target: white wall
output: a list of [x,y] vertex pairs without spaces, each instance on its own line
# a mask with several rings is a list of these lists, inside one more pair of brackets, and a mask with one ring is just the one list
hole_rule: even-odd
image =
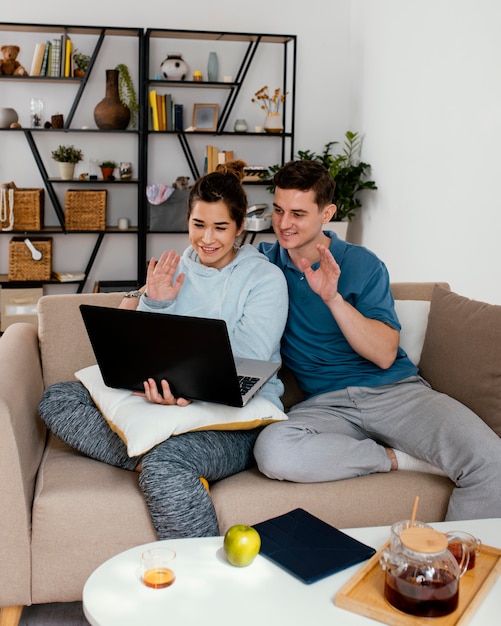
[[[349,238],[373,249],[387,264],[393,280],[448,280],[456,291],[473,298],[501,304],[501,282],[497,278],[501,252],[497,242],[501,228],[501,214],[497,192],[500,135],[501,57],[501,7],[496,0],[422,0],[418,3],[399,0],[323,0],[276,2],[257,0],[247,5],[226,0],[211,4],[201,0],[190,0],[177,4],[157,0],[131,5],[104,4],[95,0],[81,4],[56,1],[47,6],[32,2],[32,9],[22,4],[11,6],[3,17],[7,21],[77,23],[172,28],[219,29],[297,34],[298,38],[298,62],[296,148],[320,151],[329,140],[342,141],[345,130],[359,130],[364,136],[363,159],[370,163],[379,191],[367,195],[363,211],[350,226]],[[128,250],[106,248],[96,264],[97,279],[126,278],[134,251],[133,243]],[[0,181],[5,179],[6,162],[0,145]]]
[[495,0],[422,0],[418,3],[398,0],[353,0],[351,20],[351,124],[365,133],[364,156],[373,166],[372,173],[380,188],[371,197],[356,224],[352,224],[351,234],[385,259],[393,280],[449,280],[453,289],[469,297],[501,304],[500,264],[501,204],[499,197],[501,128],[501,4]]

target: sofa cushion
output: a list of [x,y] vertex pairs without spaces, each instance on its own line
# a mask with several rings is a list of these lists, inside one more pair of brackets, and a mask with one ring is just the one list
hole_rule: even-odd
[[337,528],[346,528],[388,525],[399,519],[405,519],[409,516],[416,493],[420,494],[419,509],[419,518],[425,522],[444,520],[450,495],[454,485],[448,478],[427,473],[402,470],[372,474],[344,480],[316,483],[298,483],[286,481],[271,480],[253,468],[211,484],[211,495],[217,514],[220,532],[224,534],[230,526],[240,523],[252,525],[301,507]]
[[85,386],[101,412],[112,428],[122,439],[127,446],[128,455],[132,457],[140,455],[171,436],[197,430],[226,430],[251,429],[273,422],[287,419],[286,414],[264,397],[257,395],[244,407],[240,408],[206,402],[194,401],[186,407],[162,405],[151,403],[127,390],[111,388],[105,385],[98,366],[94,365],[78,371],[74,374]]
[[401,325],[400,340],[400,345],[404,350],[412,362],[416,364],[419,362],[424,341],[430,307],[430,301],[426,300],[395,300],[395,309]]
[[476,413],[501,437],[501,306],[486,303],[469,299],[435,285],[432,298],[427,328],[419,367],[422,376],[438,391],[446,393],[463,403]]

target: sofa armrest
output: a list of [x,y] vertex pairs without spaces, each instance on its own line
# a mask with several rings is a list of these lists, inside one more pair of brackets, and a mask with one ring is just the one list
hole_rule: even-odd
[[43,384],[38,342],[37,328],[34,324],[17,323],[8,327],[0,340],[0,474],[2,478],[0,485],[1,514],[0,519],[0,550],[2,567],[0,571],[0,606],[31,604],[31,512],[36,476],[44,449],[46,435],[44,426],[38,416],[37,408],[43,392]]

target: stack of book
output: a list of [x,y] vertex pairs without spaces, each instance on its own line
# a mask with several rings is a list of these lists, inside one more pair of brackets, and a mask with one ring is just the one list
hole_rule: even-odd
[[171,94],[159,94],[155,89],[151,89],[149,93],[149,99],[151,122],[151,126],[154,131],[183,131],[184,127],[184,114],[183,105],[174,103]]
[[66,32],[60,36],[49,39],[44,43],[37,43],[35,47],[30,72],[30,76],[70,77],[73,75],[73,43]]
[[206,148],[206,152],[204,162],[204,173],[209,173],[214,172],[218,164],[231,162],[235,160],[234,154],[234,150],[219,150],[217,146],[207,145]]

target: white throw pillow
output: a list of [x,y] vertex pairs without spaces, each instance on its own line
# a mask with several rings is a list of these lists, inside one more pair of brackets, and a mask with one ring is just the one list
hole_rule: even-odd
[[287,416],[270,401],[258,394],[244,407],[240,408],[205,402],[194,401],[186,407],[160,405],[151,403],[139,396],[134,395],[131,391],[111,388],[105,385],[98,364],[76,371],[75,375],[88,390],[92,398],[111,427],[122,439],[126,445],[129,456],[133,457],[144,453],[171,436],[198,430],[242,430],[255,428],[276,421],[286,420]]
[[400,338],[400,344],[412,362],[417,365],[419,362],[424,342],[430,308],[430,301],[412,300],[395,300],[395,306],[396,312],[402,327]]

